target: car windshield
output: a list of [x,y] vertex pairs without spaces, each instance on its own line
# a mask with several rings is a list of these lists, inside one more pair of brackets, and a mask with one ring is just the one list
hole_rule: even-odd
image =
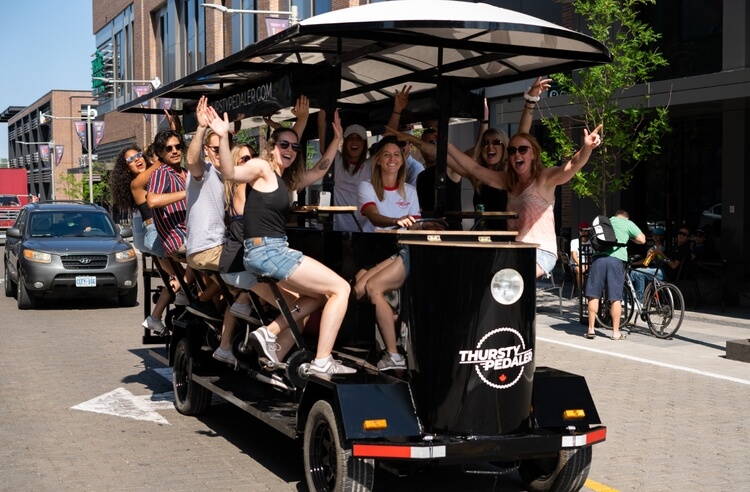
[[31,215],[30,236],[36,237],[114,237],[115,233],[112,222],[106,214],[95,212],[38,212]]

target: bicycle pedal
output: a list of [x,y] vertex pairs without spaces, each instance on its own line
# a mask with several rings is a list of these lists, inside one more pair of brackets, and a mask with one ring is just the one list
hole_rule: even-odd
[[260,364],[268,370],[271,371],[285,370],[288,366],[287,364],[282,362],[278,363],[272,361],[266,357],[259,357],[258,360]]

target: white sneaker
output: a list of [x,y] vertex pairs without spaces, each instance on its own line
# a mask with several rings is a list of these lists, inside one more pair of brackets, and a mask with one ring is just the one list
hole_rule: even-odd
[[387,350],[383,356],[377,364],[378,369],[382,371],[398,369],[406,369],[406,360],[402,355],[398,360],[393,357]]
[[190,303],[189,302],[185,293],[181,290],[175,293],[175,299],[174,304],[180,306],[186,306]]
[[260,325],[262,324],[258,317],[254,316],[255,312],[251,304],[243,304],[233,303],[230,308],[230,313],[234,316],[245,320],[251,323],[251,324]]
[[225,350],[220,347],[213,352],[212,357],[217,360],[232,365],[236,365],[237,359],[233,354],[231,350]]
[[259,356],[262,354],[275,364],[279,364],[279,360],[276,352],[281,349],[276,340],[276,336],[270,333],[265,326],[262,326],[251,333],[250,341]]
[[150,315],[143,321],[142,326],[154,332],[158,335],[163,335],[167,330],[167,328],[161,320],[157,319]]
[[326,357],[328,358],[323,359],[324,363],[322,366],[318,365],[314,360],[309,365],[311,373],[322,375],[347,374],[353,374],[357,372],[356,369],[343,365],[341,361],[336,360],[331,356]]

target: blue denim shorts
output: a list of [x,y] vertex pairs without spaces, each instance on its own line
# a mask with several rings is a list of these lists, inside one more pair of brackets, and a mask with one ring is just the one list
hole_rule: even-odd
[[404,266],[406,275],[409,276],[410,266],[409,250],[408,245],[401,245],[397,253],[390,257],[394,260],[401,256]]
[[257,280],[256,276],[248,271],[244,270],[240,272],[223,273],[219,274],[226,284],[242,290],[250,290],[257,284]]
[[536,254],[536,260],[537,264],[541,267],[544,272],[548,274],[553,270],[556,264],[557,260],[557,255],[548,251],[539,249],[537,247]]
[[158,234],[153,219],[150,224],[144,225],[141,215],[134,215],[133,220],[133,242],[136,248],[142,252],[148,254],[161,258],[166,257],[161,240],[158,238]]
[[245,269],[257,276],[271,277],[280,280],[285,280],[289,278],[302,261],[304,255],[299,251],[289,248],[286,237],[276,238],[263,237],[261,238],[249,238],[244,241],[245,251],[243,261]]

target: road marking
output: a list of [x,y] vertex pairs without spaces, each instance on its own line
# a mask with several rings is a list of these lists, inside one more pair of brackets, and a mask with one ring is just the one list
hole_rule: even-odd
[[638,362],[674,369],[718,379],[724,380],[746,385],[750,385],[750,380],[733,377],[687,367],[652,360],[634,356],[588,347],[537,336],[536,339],[538,340],[573,348],[616,357]]
[[584,486],[596,492],[619,492],[618,490],[597,482],[590,479],[587,479]]

